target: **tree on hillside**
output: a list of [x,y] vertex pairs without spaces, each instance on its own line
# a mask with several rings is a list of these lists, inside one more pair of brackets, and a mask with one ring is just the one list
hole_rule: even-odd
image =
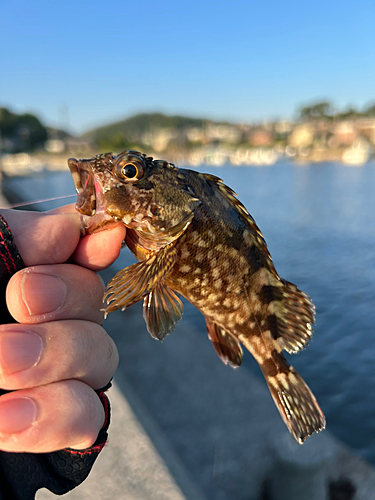
[[179,133],[188,128],[196,127],[201,128],[210,121],[201,119],[186,117],[177,115],[173,116],[165,115],[161,113],[141,113],[133,116],[124,120],[94,129],[86,133],[84,137],[89,138],[100,147],[106,146],[108,148],[118,150],[121,143],[124,149],[126,144],[133,145],[137,144],[141,147],[144,146],[145,136],[151,134],[160,129],[168,130],[175,130]]
[[350,104],[347,108],[337,114],[337,119],[342,120],[348,120],[363,116],[363,114],[351,105]]
[[334,109],[332,104],[328,101],[320,101],[322,102],[317,102],[311,105],[302,107],[299,110],[299,118],[303,121],[307,121],[313,119],[323,119],[321,118],[330,119],[334,116]]
[[375,103],[373,103],[366,108],[364,112],[365,115],[371,117],[375,117]]
[[11,111],[6,108],[0,108],[0,131],[2,138],[7,140],[6,142],[9,148],[15,151],[25,151],[35,149],[43,144],[47,140],[48,134],[46,129],[35,115],[29,113],[21,114],[12,113]]

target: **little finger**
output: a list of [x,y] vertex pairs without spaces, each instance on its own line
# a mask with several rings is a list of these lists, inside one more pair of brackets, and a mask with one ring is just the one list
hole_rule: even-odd
[[104,408],[97,394],[87,385],[79,381],[69,380],[35,388],[8,393],[0,397],[0,449],[4,451],[15,452],[47,453],[66,448],[84,449],[90,447],[95,441],[104,421]]

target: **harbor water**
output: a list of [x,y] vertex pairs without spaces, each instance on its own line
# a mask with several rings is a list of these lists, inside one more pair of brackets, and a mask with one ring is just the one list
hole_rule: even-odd
[[[311,296],[316,306],[316,325],[313,340],[306,350],[288,358],[313,390],[327,418],[327,428],[365,459],[375,464],[375,402],[373,398],[375,380],[375,163],[369,163],[359,168],[348,167],[338,164],[296,165],[287,162],[264,168],[223,166],[219,167],[203,166],[198,169],[218,176],[238,193],[239,198],[253,216],[265,237],[277,270],[282,277],[297,284],[300,288]],[[75,193],[69,171],[62,173],[42,172],[29,178],[11,178],[6,180],[4,187],[24,200],[33,200]],[[204,319],[196,309],[187,304],[184,311],[206,336]],[[262,376],[255,362],[249,354],[244,356],[243,368]],[[61,201],[40,205],[44,211],[65,203]],[[71,197],[66,203],[74,201]]]

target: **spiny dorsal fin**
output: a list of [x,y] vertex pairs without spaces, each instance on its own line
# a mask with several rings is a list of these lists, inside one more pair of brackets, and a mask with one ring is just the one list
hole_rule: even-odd
[[206,173],[202,173],[201,175],[207,180],[216,183],[223,183],[223,180],[220,178],[214,175]]
[[249,228],[249,232],[255,245],[267,258],[270,268],[278,279],[278,276],[272,262],[272,258],[268,249],[263,235],[252,216],[249,213],[246,208],[238,199],[236,193],[219,178],[210,174],[202,174],[206,180],[210,182],[212,187],[219,191],[222,195],[240,215],[247,224]]

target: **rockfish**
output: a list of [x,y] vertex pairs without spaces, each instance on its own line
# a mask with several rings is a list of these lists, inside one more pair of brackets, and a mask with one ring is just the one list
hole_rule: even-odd
[[208,336],[221,360],[235,368],[242,362],[242,344],[251,353],[259,364],[278,409],[291,434],[302,444],[307,436],[325,427],[325,418],[312,392],[294,368],[288,364],[281,351],[295,353],[304,348],[311,338],[314,319],[314,306],[310,298],[293,284],[279,277],[262,234],[250,214],[237,198],[235,193],[216,176],[176,167],[167,161],[156,160],[136,151],[128,150],[116,156],[109,153],[82,160],[68,159],[77,194],[76,208],[82,217],[82,226],[86,235],[104,229],[115,222],[122,222],[127,229],[125,242],[139,262],[120,271],[109,281],[104,298],[106,314],[120,308],[124,309],[143,299],[143,314],[148,330],[153,337],[160,340],[173,331],[184,310],[178,293],[201,311],[205,318]]

